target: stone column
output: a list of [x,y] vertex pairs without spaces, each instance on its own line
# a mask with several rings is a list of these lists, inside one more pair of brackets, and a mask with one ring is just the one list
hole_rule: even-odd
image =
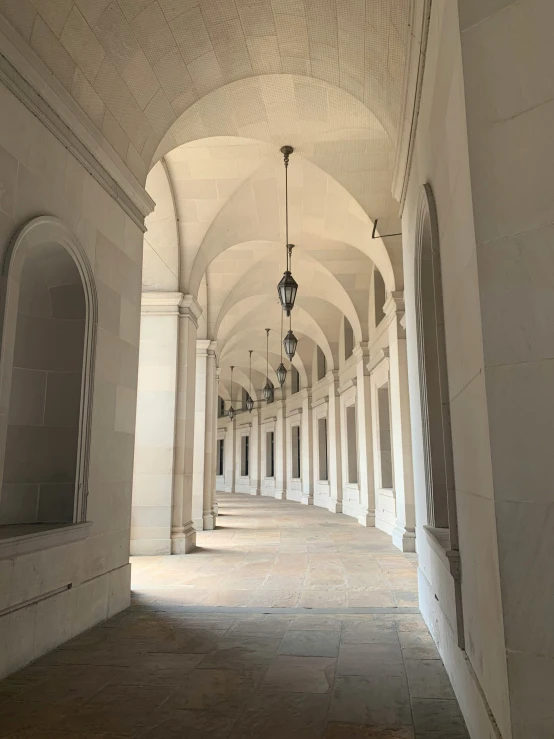
[[389,350],[389,380],[391,423],[391,435],[396,505],[396,521],[392,536],[393,542],[401,551],[415,552],[415,512],[409,398],[407,358],[405,329],[403,320],[405,312],[403,292],[394,292],[389,294],[384,307],[388,322]]
[[328,462],[328,472],[330,491],[329,511],[336,513],[342,512],[343,489],[342,474],[342,465],[340,417],[340,400],[338,390],[338,371],[332,369],[327,375],[329,385],[328,408],[328,449],[329,453]]
[[179,322],[179,304],[183,296],[177,292],[144,292],[142,296],[135,444],[132,502],[131,555],[166,555],[171,553],[172,508],[175,453],[175,422],[177,387],[177,357]]
[[216,343],[209,340],[202,339],[196,341],[196,379],[194,445],[193,480],[193,520],[196,530],[210,530],[214,528],[213,492],[215,488],[215,449],[216,401],[214,397],[215,387],[215,351]]
[[196,542],[196,534],[192,519],[192,496],[195,408],[196,362],[196,335],[201,308],[192,295],[182,295],[178,307],[179,323],[178,330],[177,385],[175,417],[175,442],[171,547],[172,554],[184,554],[194,549]]
[[375,482],[373,452],[370,376],[367,367],[369,360],[369,350],[367,342],[362,342],[354,349],[353,353],[357,360],[356,373],[356,384],[357,388],[356,407],[357,439],[358,445],[360,504],[364,510],[358,517],[358,522],[365,526],[375,526]]
[[313,430],[313,425],[311,409],[311,388],[307,388],[300,391],[302,396],[301,437],[301,476],[302,492],[301,503],[307,505],[313,505],[314,501],[314,471]]
[[236,417],[231,421],[229,419],[226,429],[224,448],[224,462],[225,484],[224,483],[225,492],[231,493],[235,493],[236,467]]

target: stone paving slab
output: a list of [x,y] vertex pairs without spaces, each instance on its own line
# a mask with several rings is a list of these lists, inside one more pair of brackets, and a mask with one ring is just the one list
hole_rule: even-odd
[[[349,606],[358,577],[375,578],[378,588],[394,597],[400,580],[405,594],[408,581],[413,582],[412,595],[416,597],[416,558],[399,553],[382,532],[362,528],[347,517],[297,505],[240,495],[219,495],[223,529],[199,535],[202,548],[194,555],[133,559],[133,606],[64,645],[0,683],[0,739],[322,739],[468,739],[466,728],[436,647],[415,605]],[[250,605],[254,594],[268,592],[263,583],[289,576],[295,587],[309,578],[320,582],[321,605],[313,606],[269,607]],[[295,541],[338,542],[346,529],[357,544],[356,554],[311,554],[287,551],[293,532]],[[239,592],[245,605],[214,604],[218,592]],[[270,553],[257,540],[259,530],[270,532],[279,543]],[[345,582],[341,604],[333,598],[338,578]],[[325,591],[326,576],[334,586]],[[217,590],[227,580],[233,587]],[[324,603],[326,591],[334,605]],[[301,586],[298,593],[314,592]]]

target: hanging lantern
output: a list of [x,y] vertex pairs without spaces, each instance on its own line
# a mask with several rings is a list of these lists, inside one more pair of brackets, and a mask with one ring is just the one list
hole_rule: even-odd
[[268,372],[269,364],[269,335],[270,329],[268,328],[264,330],[266,330],[266,383],[262,390],[263,395],[266,401],[269,402],[272,396],[273,390],[272,386],[269,381],[269,370]]
[[[246,402],[246,407],[249,413],[251,413],[254,407],[254,402],[249,392]],[[250,389],[252,386],[251,376],[252,364],[252,354],[253,350],[249,350],[249,377]]]
[[233,387],[233,374],[234,366],[230,366],[231,372],[231,405],[228,411],[228,416],[231,421],[234,419],[236,413],[235,410],[232,405]]
[[295,302],[298,286],[292,275],[290,270],[291,262],[291,253],[294,245],[289,243],[288,212],[288,172],[289,156],[293,151],[293,147],[289,146],[283,146],[280,150],[284,157],[285,175],[285,226],[286,248],[286,270],[277,287],[278,294],[281,305],[288,318],[295,304]]
[[[287,269],[284,274],[277,287],[280,303],[288,318],[290,315],[295,303],[298,286],[289,269]],[[292,244],[288,246],[292,248]]]
[[286,354],[291,362],[294,357],[296,352],[297,344],[297,340],[291,329],[290,329],[284,339],[283,344]]
[[[283,345],[281,342],[281,360],[279,365],[276,371],[277,377],[280,385],[282,388],[286,380],[287,371],[283,363]],[[281,322],[280,337],[283,338],[283,313],[281,313]]]
[[281,362],[276,371],[277,376],[279,383],[281,387],[283,386],[286,380],[287,371],[283,363]]

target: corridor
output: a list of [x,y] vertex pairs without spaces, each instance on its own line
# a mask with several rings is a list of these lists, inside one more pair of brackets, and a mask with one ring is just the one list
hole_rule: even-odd
[[241,495],[219,494],[218,529],[198,534],[198,549],[191,556],[139,557],[133,559],[133,602],[129,609],[94,628],[0,683],[0,739],[117,739],[127,737],[150,739],[320,739],[464,739],[468,736],[442,662],[416,606],[416,556],[400,553],[382,531],[361,527],[349,517],[285,501]]

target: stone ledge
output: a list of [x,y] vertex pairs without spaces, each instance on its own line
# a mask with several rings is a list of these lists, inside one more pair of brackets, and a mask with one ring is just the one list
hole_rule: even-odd
[[0,559],[7,559],[38,551],[71,543],[82,540],[88,537],[92,522],[74,524],[33,524],[0,526]]

